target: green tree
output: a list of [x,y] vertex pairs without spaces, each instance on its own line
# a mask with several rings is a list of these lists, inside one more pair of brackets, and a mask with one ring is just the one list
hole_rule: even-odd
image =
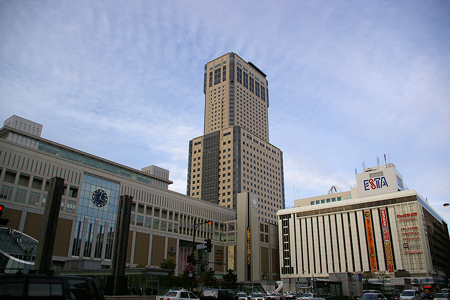
[[219,281],[215,276],[215,272],[211,268],[208,270],[206,270],[201,273],[200,276],[199,280],[202,286],[204,287],[217,288],[220,286],[220,282]]
[[173,260],[169,259],[170,260],[164,260],[164,262],[160,264],[161,269],[170,270],[168,276],[164,276],[160,277],[160,289],[168,290],[169,289],[175,287],[177,287],[177,279],[175,275],[175,272],[176,264]]
[[187,268],[188,267],[186,267],[181,275],[179,275],[176,279],[176,285],[174,286],[179,287],[184,288],[184,289],[193,291],[194,290],[198,287],[199,283],[199,281],[194,277],[189,277],[189,272]]
[[224,275],[221,283],[223,288],[235,290],[237,287],[237,274],[232,270],[230,269],[226,272],[228,273]]

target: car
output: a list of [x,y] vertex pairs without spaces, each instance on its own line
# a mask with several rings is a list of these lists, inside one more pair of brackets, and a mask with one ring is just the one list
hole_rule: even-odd
[[382,293],[378,290],[363,290],[363,294],[368,293]]
[[450,298],[448,293],[436,293],[434,297],[434,300],[449,300],[449,298]]
[[92,278],[72,276],[38,274],[8,273],[0,274],[0,299],[27,299],[31,298],[42,299],[69,299],[78,300],[83,299],[104,300],[104,297],[98,288],[95,282]]
[[200,299],[193,293],[183,289],[179,290],[172,290],[167,292],[164,296],[159,296],[155,298],[158,300],[196,300]]
[[200,300],[238,300],[238,296],[232,290],[228,289],[204,289],[201,294],[200,296]]
[[280,293],[268,293],[265,298],[267,300],[281,300],[281,296]]
[[315,298],[319,297],[313,293],[306,293],[302,295],[298,298],[301,300],[306,300],[314,298]]
[[242,292],[238,292],[237,295],[239,300],[248,300],[248,298],[246,294]]
[[248,297],[252,299],[250,300],[265,300],[265,296],[260,292],[254,292]]
[[379,293],[363,293],[363,294],[360,299],[361,300],[387,300],[387,299],[383,294]]
[[295,300],[297,297],[296,293],[292,292],[288,292],[285,296],[285,298],[284,296],[285,300]]
[[399,300],[400,298],[400,293],[393,293],[391,296],[391,300]]
[[422,300],[422,297],[420,291],[416,290],[405,290],[401,293],[400,298],[400,300]]

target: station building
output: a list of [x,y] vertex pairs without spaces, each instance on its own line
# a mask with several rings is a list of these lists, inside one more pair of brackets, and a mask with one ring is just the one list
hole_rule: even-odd
[[402,177],[393,164],[389,163],[384,165],[365,169],[356,175],[357,186],[348,191],[342,192],[333,186],[326,195],[296,200],[294,208],[282,210],[278,212],[281,277],[292,290],[306,280],[317,279],[329,279],[330,274],[344,274],[352,280],[382,285],[385,290],[408,287],[432,291],[436,290],[438,286],[447,286],[443,279],[445,270],[449,267],[448,253],[450,242],[447,224],[422,196],[415,191],[406,189]]
[[[236,271],[239,281],[271,281],[279,278],[277,225],[260,220],[256,207],[258,196],[247,192],[238,194],[237,208],[242,212],[169,190],[169,171],[156,166],[152,166],[137,170],[41,137],[42,125],[17,116],[11,116],[0,130],[0,204],[5,206],[3,217],[9,219],[8,227],[38,240],[50,181],[54,177],[63,178],[65,183],[59,216],[53,258],[54,270],[67,271],[74,269],[108,270],[111,266],[114,232],[119,196],[126,195],[133,197],[127,256],[127,267],[157,268],[167,259],[177,262],[176,273],[181,273],[188,266],[187,257],[192,251],[194,224],[196,231],[195,244],[204,244],[206,239],[211,239],[213,246],[211,253],[203,251],[201,265],[205,268],[212,268],[220,278],[229,269]],[[212,220],[211,226],[205,223]]]

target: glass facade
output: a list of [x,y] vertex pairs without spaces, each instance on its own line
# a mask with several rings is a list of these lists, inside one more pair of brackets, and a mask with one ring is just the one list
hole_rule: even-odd
[[[80,198],[77,210],[77,220],[76,229],[72,246],[72,256],[92,258],[111,259],[112,249],[113,245],[114,231],[117,213],[117,208],[119,197],[120,183],[90,174],[86,173],[83,176]],[[108,196],[108,200],[105,206],[101,207],[96,206],[92,200],[92,195],[94,191],[99,189],[104,190]]]

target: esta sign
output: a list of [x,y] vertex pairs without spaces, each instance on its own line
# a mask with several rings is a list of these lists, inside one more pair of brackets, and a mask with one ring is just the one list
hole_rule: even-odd
[[364,190],[368,191],[369,190],[373,190],[385,187],[388,187],[388,184],[386,179],[384,176],[382,177],[373,178],[366,180],[363,181],[364,186]]

